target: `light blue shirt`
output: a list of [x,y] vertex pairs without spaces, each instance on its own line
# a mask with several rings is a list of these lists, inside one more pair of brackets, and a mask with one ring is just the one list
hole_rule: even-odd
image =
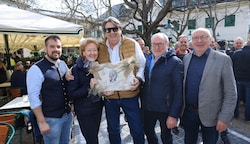
[[[26,77],[27,87],[28,95],[31,109],[34,109],[42,105],[42,101],[40,99],[40,94],[43,82],[44,82],[44,76],[40,68],[35,64],[31,66],[31,67],[27,73],[27,79]],[[57,62],[61,64],[59,66],[62,76],[64,76],[68,69],[68,68],[65,62],[63,61],[60,62],[60,60]]]

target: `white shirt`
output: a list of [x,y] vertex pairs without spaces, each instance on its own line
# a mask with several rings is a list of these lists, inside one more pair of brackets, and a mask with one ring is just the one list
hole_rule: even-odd
[[[146,60],[144,55],[141,49],[139,44],[134,40],[133,40],[135,44],[135,52],[136,58],[140,65],[139,66],[137,74],[136,72],[136,77],[138,77],[142,79],[144,82],[145,80],[144,75],[144,71]],[[110,48],[110,45],[107,39],[106,44],[106,45],[108,48],[108,50],[110,58],[112,64],[114,64],[120,61],[121,61],[121,59],[119,53],[120,46],[122,45],[121,38],[117,45],[115,45],[113,49]]]

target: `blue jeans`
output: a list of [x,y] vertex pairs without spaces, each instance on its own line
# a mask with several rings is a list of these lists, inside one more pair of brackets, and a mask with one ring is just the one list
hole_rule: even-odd
[[139,108],[138,96],[132,98],[115,99],[111,99],[105,100],[105,110],[107,122],[108,126],[109,138],[111,144],[121,144],[120,127],[120,108],[122,108],[123,112],[124,112],[127,119],[129,128],[130,128],[130,132],[133,138],[134,144],[144,144],[145,139],[144,138],[144,134],[142,126],[140,109]]
[[199,128],[201,127],[202,136],[203,144],[216,144],[216,143],[218,140],[218,136],[219,134],[217,130],[216,131],[216,126],[210,127],[206,127],[203,125],[202,124],[199,118],[198,111],[199,110],[195,109],[191,106],[186,106],[185,110],[183,114],[182,120],[184,128],[185,133],[184,140],[185,144],[195,144],[197,143]]
[[47,144],[69,144],[71,134],[72,118],[72,113],[70,112],[69,114],[65,114],[60,118],[55,118],[45,117],[47,123],[49,124],[50,128],[50,133],[43,135],[44,143]]
[[239,104],[243,97],[244,99],[245,97],[245,119],[246,121],[250,121],[250,82],[244,81],[237,81],[237,87],[238,99],[237,104],[235,110],[235,116],[238,116],[239,114]]

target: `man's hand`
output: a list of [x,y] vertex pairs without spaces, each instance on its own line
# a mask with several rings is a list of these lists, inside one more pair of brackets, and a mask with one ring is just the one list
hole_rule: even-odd
[[226,130],[228,128],[228,124],[220,120],[217,121],[216,129],[218,132],[222,132]]
[[133,82],[130,86],[130,90],[134,91],[135,90],[137,89],[140,84],[140,83],[139,79],[135,77],[133,80]]
[[177,119],[173,117],[169,116],[168,117],[166,123],[168,129],[171,129],[177,126]]
[[74,77],[71,72],[71,69],[67,70],[67,71],[65,75],[65,77],[67,81],[74,80]]
[[43,121],[45,122],[38,122],[39,128],[42,135],[50,133],[50,128],[47,122]]

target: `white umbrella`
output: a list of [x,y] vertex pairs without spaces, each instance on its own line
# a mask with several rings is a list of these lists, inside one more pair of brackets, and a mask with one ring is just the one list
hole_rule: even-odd
[[8,34],[15,34],[36,35],[47,35],[51,34],[64,35],[74,35],[79,36],[80,30],[81,32],[84,28],[80,25],[79,25],[65,21],[51,17],[35,13],[29,11],[16,8],[4,5],[0,5],[0,33],[4,33],[4,39],[5,45],[4,45],[8,59],[8,65],[9,63],[9,51],[10,51],[8,39]]

